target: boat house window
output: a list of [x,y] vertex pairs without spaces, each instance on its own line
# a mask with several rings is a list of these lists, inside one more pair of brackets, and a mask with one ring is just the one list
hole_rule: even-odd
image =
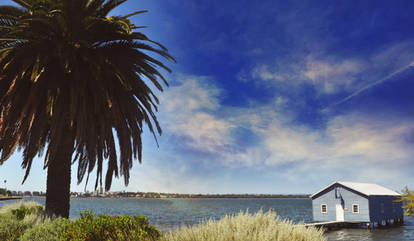
[[353,204],[352,207],[352,212],[355,213],[359,213],[359,204]]
[[381,213],[384,213],[384,203],[381,203],[380,205],[380,209]]
[[322,204],[321,207],[321,213],[327,213],[327,204]]

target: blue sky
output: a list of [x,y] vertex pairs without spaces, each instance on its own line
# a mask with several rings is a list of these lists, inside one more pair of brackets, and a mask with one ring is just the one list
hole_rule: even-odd
[[[414,1],[286,1],[264,0],[258,2],[244,0],[174,1],[131,0],[120,7],[114,15],[145,9],[150,12],[132,18],[134,24],[150,26],[144,32],[152,39],[163,43],[177,60],[177,64],[167,63],[173,70],[173,74],[165,74],[171,86],[158,96],[162,99],[158,116],[163,129],[158,148],[151,135],[144,134],[143,163],[133,165],[129,187],[123,187],[123,179],[114,180],[112,190],[201,193],[312,193],[337,180],[377,183],[399,191],[405,186],[413,187],[414,145],[414,34]],[[20,167],[21,154],[17,153],[0,167],[0,177],[6,179],[8,188],[16,190],[45,190],[46,171],[42,170],[42,159],[36,160],[26,184],[20,185],[25,172]],[[78,185],[73,174],[71,190],[82,191],[85,184]],[[0,4],[9,4],[9,1],[0,0]],[[94,181],[87,188],[92,190]]]

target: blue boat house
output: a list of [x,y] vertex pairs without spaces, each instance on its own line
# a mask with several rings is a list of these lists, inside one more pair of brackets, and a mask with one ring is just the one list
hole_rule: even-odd
[[324,188],[311,196],[313,212],[313,218],[314,222],[345,222],[357,224],[361,227],[379,227],[403,223],[403,211],[401,202],[395,202],[402,196],[398,193],[382,186],[375,184],[368,183],[342,182],[338,181]]

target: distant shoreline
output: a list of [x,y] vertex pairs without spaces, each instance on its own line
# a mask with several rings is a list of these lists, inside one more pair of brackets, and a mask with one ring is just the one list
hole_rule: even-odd
[[[92,193],[81,193],[83,194],[75,193],[71,193],[71,198],[88,198],[92,197],[101,198],[150,198],[163,199],[167,198],[188,199],[199,199],[203,198],[208,199],[247,199],[251,198],[260,199],[310,199],[310,194],[188,194],[166,193],[160,193],[150,192],[146,193],[140,192],[137,193],[133,192],[119,192],[117,193],[106,193],[102,194]],[[29,195],[25,195],[21,197],[45,197],[45,195],[35,195],[31,196]]]
[[7,196],[3,196],[5,197],[0,197],[0,201],[13,200],[22,199],[22,197],[18,196],[9,197]]
[[241,199],[245,198],[246,199],[250,198],[267,199],[275,198],[282,199],[293,199],[291,198],[300,199],[307,199],[311,196],[307,194],[292,194],[288,195],[276,194],[178,194],[156,193],[119,193],[115,195],[107,195],[103,194],[99,195],[78,195],[76,196],[72,195],[72,197],[88,197],[111,198],[119,198],[123,197],[134,198],[157,198],[161,199],[166,198],[192,199],[202,198],[221,199],[219,198],[226,199]]

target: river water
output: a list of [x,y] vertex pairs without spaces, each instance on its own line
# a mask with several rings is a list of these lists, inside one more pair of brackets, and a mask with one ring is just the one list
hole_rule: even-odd
[[[150,223],[162,230],[169,230],[174,229],[182,225],[191,225],[199,223],[206,219],[218,219],[226,214],[235,214],[241,211],[247,211],[254,213],[260,210],[267,211],[271,209],[275,211],[282,219],[289,219],[296,223],[303,222],[307,223],[312,221],[312,210],[311,199],[205,199],[147,199],[125,198],[71,198],[70,217],[74,219],[79,217],[79,212],[89,209],[95,212],[95,214],[107,214],[113,216],[117,216],[125,214],[133,215],[140,214],[148,217]],[[330,241],[339,240],[384,241],[397,241],[414,240],[414,220],[406,216],[404,225],[400,227],[373,230],[357,229],[345,229],[330,231],[325,234]],[[24,200],[34,200],[44,205],[45,198],[39,197],[31,197]],[[16,201],[1,201],[0,207],[5,204]]]

